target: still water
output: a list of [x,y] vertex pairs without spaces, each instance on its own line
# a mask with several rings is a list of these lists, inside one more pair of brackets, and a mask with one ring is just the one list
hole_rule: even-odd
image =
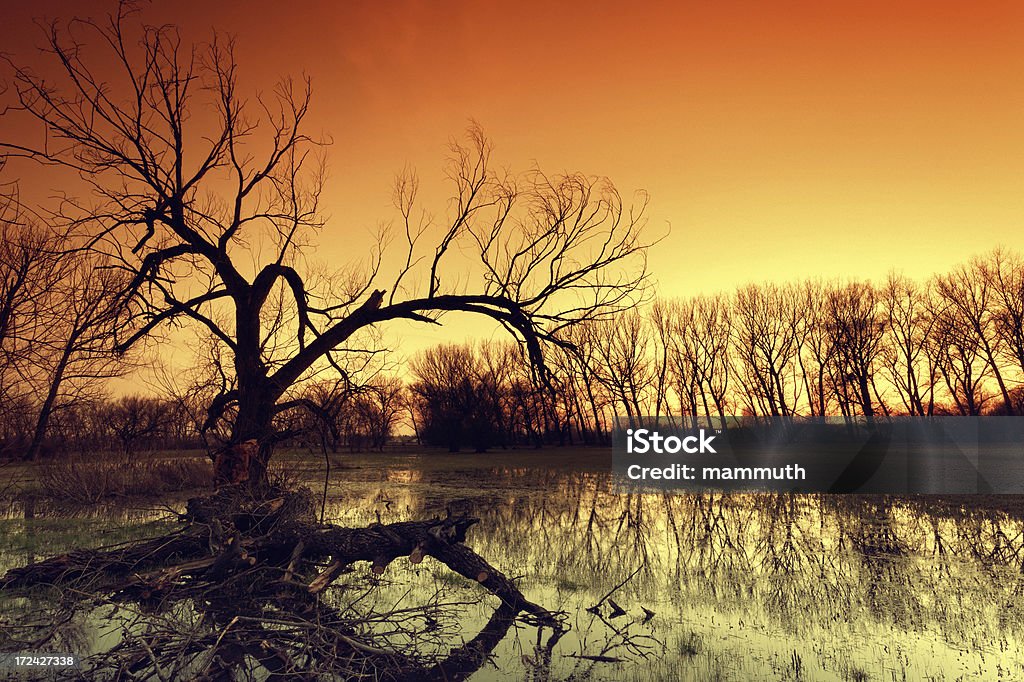
[[[993,508],[992,501],[867,498],[851,496],[614,494],[605,471],[531,462],[526,466],[475,461],[464,466],[440,466],[432,455],[347,459],[331,473],[325,514],[328,520],[349,525],[417,519],[445,513],[470,513],[481,518],[466,542],[508,576],[515,577],[528,598],[548,608],[565,611],[571,631],[558,642],[548,660],[532,627],[515,627],[495,649],[493,660],[471,680],[570,679],[631,680],[1024,680],[1024,523],[1018,513]],[[379,579],[361,564],[330,597],[354,613],[372,613],[423,604],[438,604],[436,634],[395,633],[392,644],[424,650],[472,638],[494,610],[493,599],[430,558],[417,566],[398,558]],[[71,512],[39,508],[29,520],[15,504],[0,523],[0,570],[77,545],[102,545],[128,537],[154,535],[169,525],[165,500],[161,509],[116,506]],[[93,626],[78,638],[78,645],[92,651],[111,645],[113,635]],[[389,627],[368,618],[366,630]]]

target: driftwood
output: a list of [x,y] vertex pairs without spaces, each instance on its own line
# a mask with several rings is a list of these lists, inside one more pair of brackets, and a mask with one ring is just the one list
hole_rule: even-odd
[[[564,631],[561,617],[528,600],[513,582],[464,543],[467,532],[479,519],[465,516],[347,528],[313,522],[311,495],[274,489],[258,498],[250,498],[243,487],[228,487],[209,497],[190,500],[180,529],[166,536],[105,549],[76,551],[11,570],[0,579],[0,592],[51,585],[93,601],[98,596],[123,603],[132,602],[155,611],[184,600],[201,607],[215,627],[208,632],[178,637],[174,632],[122,644],[97,663],[113,677],[134,677],[172,658],[185,666],[184,671],[197,678],[230,679],[234,666],[258,664],[271,673],[319,679],[325,674],[346,678],[401,679],[462,679],[480,667],[517,618],[525,617],[531,625],[552,628],[552,644]],[[476,582],[500,601],[493,615],[478,635],[438,659],[418,657],[363,640],[323,596],[332,583],[358,562],[371,562],[373,573],[380,575],[399,557],[408,557],[414,564],[430,556],[453,571]]]

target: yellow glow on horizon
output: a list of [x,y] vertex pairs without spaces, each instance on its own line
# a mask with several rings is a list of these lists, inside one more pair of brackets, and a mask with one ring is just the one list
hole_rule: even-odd
[[[1024,205],[1024,47],[1024,3],[1012,2],[729,2],[653,7],[604,2],[577,4],[517,3],[516,8],[464,3],[305,3],[287,7],[265,0],[238,5],[189,1],[146,8],[148,22],[178,22],[189,39],[204,40],[213,28],[235,35],[243,85],[267,90],[279,75],[309,73],[316,89],[311,130],[333,136],[326,210],[331,217],[316,256],[338,266],[368,247],[373,226],[394,216],[390,203],[392,175],[408,164],[417,168],[423,184],[423,207],[442,220],[448,195],[441,176],[447,139],[462,134],[470,117],[479,121],[495,143],[495,160],[515,170],[580,171],[611,177],[625,197],[638,187],[649,191],[652,235],[672,224],[672,233],[650,256],[659,294],[668,297],[732,290],[743,282],[814,277],[879,279],[892,268],[921,279],[998,245],[1019,248]],[[28,27],[33,16],[63,16],[84,11],[73,3],[45,2],[10,8],[0,39],[7,51],[28,56],[36,38]]]

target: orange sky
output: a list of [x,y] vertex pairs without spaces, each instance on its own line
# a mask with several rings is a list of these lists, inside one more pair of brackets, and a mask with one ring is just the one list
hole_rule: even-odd
[[[522,170],[535,160],[547,171],[578,170],[610,177],[625,194],[642,187],[651,193],[650,219],[654,231],[671,222],[673,233],[652,255],[651,264],[662,294],[670,296],[730,289],[743,281],[824,275],[880,278],[892,267],[921,278],[998,244],[1024,248],[1017,235],[1024,216],[1024,10],[1023,2],[740,2],[636,3],[304,2],[179,0],[146,9],[148,20],[179,22],[191,38],[206,39],[212,27],[237,35],[243,80],[267,88],[278,75],[307,71],[317,88],[312,126],[334,136],[327,210],[332,217],[320,254],[331,260],[344,258],[366,240],[367,230],[390,215],[391,178],[407,163],[417,167],[434,212],[443,212],[441,170],[448,136],[461,134],[469,118],[479,120],[496,144],[496,159]],[[88,13],[83,3],[32,2],[5,7],[0,49],[26,56],[36,34],[27,29],[31,17]]]

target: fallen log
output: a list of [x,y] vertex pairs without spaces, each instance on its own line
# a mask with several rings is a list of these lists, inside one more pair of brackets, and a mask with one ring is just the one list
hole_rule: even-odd
[[[220,649],[224,655],[202,667],[212,671],[232,660],[242,660],[241,651],[274,674],[309,666],[309,642],[319,642],[315,654],[335,665],[341,660],[349,671],[368,667],[378,679],[434,679],[442,673],[450,679],[462,679],[483,663],[519,614],[526,613],[530,624],[564,632],[562,618],[526,598],[514,582],[465,544],[467,532],[479,519],[467,516],[371,525],[364,528],[348,528],[313,522],[308,495],[275,491],[265,499],[247,499],[242,491],[221,490],[211,497],[189,501],[182,528],[168,535],[106,549],[78,550],[8,571],[0,580],[0,592],[49,585],[70,589],[64,592],[87,602],[99,597],[116,601],[134,601],[150,609],[186,599],[210,613],[212,624],[224,627],[218,638],[206,633],[183,642],[172,632],[151,643],[142,638],[134,649],[126,644],[124,656],[134,671],[154,657],[150,651],[176,652],[180,656],[198,657],[209,648],[210,661]],[[417,564],[429,555],[457,573],[478,583],[500,602],[489,624],[475,637],[440,661],[422,661],[362,640],[322,598],[328,588],[356,562],[371,562],[375,573],[383,573],[391,563],[402,556]],[[258,628],[264,643],[258,651],[245,636],[257,634],[257,624],[269,613],[276,613],[280,623],[274,628]]]

